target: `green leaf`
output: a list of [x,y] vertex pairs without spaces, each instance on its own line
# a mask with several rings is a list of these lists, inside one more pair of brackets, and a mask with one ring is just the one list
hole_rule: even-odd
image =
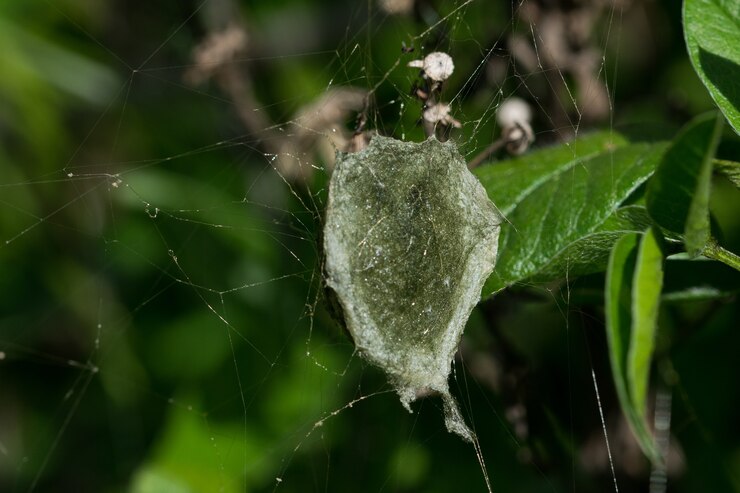
[[631,398],[638,415],[645,419],[646,400],[650,367],[654,348],[654,344],[663,278],[663,256],[658,240],[653,229],[648,229],[642,237],[639,247],[632,288],[632,323],[631,340],[628,356],[628,368],[627,373],[630,384]]
[[601,134],[583,141],[482,168],[477,173],[490,197],[507,219],[502,225],[497,266],[483,289],[486,296],[518,282],[541,282],[603,270],[611,247],[618,238],[629,231],[642,231],[652,222],[640,207],[618,211],[627,198],[652,174],[661,156],[664,145],[644,144],[625,145],[622,136]]
[[600,132],[585,136],[574,141],[555,147],[546,148],[512,159],[476,168],[474,172],[498,208],[504,215],[508,215],[525,196],[551,177],[585,160],[627,144],[626,139],[618,133],[608,132]]
[[736,132],[740,133],[740,69],[740,3],[735,0],[684,0],[683,19],[686,45],[694,68],[716,103]]
[[618,209],[610,216],[594,231],[574,241],[558,252],[532,276],[528,280],[532,282],[545,282],[564,277],[564,275],[577,276],[588,274],[602,270],[606,266],[610,250],[616,241],[623,235],[631,232],[640,233],[653,223],[643,206],[629,205]]
[[610,256],[607,271],[605,294],[606,332],[613,378],[620,404],[630,425],[638,429],[642,428],[642,424],[637,418],[628,390],[626,374],[626,364],[628,348],[630,343],[631,305],[630,289],[636,261],[639,234],[634,233],[625,235],[616,242]]
[[[610,256],[607,272],[605,294],[606,329],[610,360],[614,382],[621,408],[634,435],[644,453],[654,461],[660,460],[645,419],[645,411],[646,373],[649,369],[649,361],[652,354],[652,340],[647,348],[643,345],[645,336],[651,336],[654,331],[649,324],[652,311],[654,290],[649,285],[648,273],[655,271],[654,238],[649,229],[645,236],[633,233],[622,236],[615,244]],[[637,306],[635,302],[642,291],[647,296],[651,296],[650,300]],[[638,241],[642,236],[642,241],[638,247]]]
[[687,124],[679,133],[668,149],[649,184],[646,197],[648,212],[659,225],[669,231],[683,235],[686,248],[690,255],[698,255],[708,243],[710,235],[709,202],[711,182],[712,159],[719,141],[721,131],[722,119],[718,114],[710,113],[696,118]]

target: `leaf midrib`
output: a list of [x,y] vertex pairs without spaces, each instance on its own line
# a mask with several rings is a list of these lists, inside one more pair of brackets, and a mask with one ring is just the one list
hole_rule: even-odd
[[[585,234],[577,234],[573,232],[577,227],[572,230],[565,241],[566,243],[544,263],[541,267],[532,269],[530,266],[522,270],[522,275],[517,277],[524,278],[530,276],[538,271],[543,270],[575,243],[584,239],[603,233],[611,233],[611,231],[597,231],[617,208],[622,201],[617,202],[616,199],[614,205],[608,214],[590,228],[589,228]],[[552,209],[552,205],[555,194],[550,194],[546,212],[538,225],[539,226],[534,243],[535,247],[528,250],[528,253],[536,252],[542,238],[542,231],[547,217],[550,213]],[[647,146],[645,152],[630,166],[624,168],[620,174],[615,178],[618,185],[629,172],[642,164],[655,151]],[[624,196],[628,196],[651,176],[649,174],[636,182],[629,190],[625,190]],[[554,173],[549,176],[560,174],[572,168],[572,165],[561,169],[558,173]],[[586,203],[579,207],[578,214],[579,220],[582,211],[586,209]],[[505,247],[508,246],[510,233],[506,237],[506,242]],[[601,155],[598,153],[594,153],[589,159]],[[575,164],[583,159],[571,161],[571,163]],[[517,203],[512,211],[518,207],[519,203]],[[507,285],[511,285],[510,281]]]
[[519,204],[544,183],[548,181],[553,177],[571,169],[576,165],[589,160],[603,153],[603,151],[595,151],[593,152],[576,158],[566,163],[561,167],[541,176],[524,189],[511,201],[510,205],[499,209],[504,216],[514,211],[519,205]]

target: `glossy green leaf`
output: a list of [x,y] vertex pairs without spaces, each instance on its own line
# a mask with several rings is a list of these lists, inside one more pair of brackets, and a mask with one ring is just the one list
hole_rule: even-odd
[[632,321],[631,340],[628,355],[628,368],[627,373],[630,384],[631,399],[639,415],[645,420],[646,399],[651,362],[654,350],[654,344],[663,278],[663,256],[656,233],[652,229],[648,229],[642,237],[640,242],[632,288]]
[[709,200],[711,183],[712,161],[720,136],[722,120],[718,114],[710,113],[701,116],[692,121],[681,130],[666,152],[648,187],[646,199],[648,211],[655,221],[666,230],[683,235],[687,251],[692,255],[697,255],[704,249],[710,237]]
[[497,266],[485,286],[484,295],[489,295],[517,282],[541,282],[603,270],[611,247],[618,238],[629,231],[643,231],[651,221],[640,207],[630,208],[617,212],[625,201],[653,172],[661,156],[664,145],[644,144],[626,145],[621,137],[601,134],[592,139],[486,167],[477,172],[490,197],[504,215],[506,221],[502,225]]
[[579,276],[602,270],[606,265],[611,248],[620,237],[628,233],[638,233],[643,231],[652,224],[645,207],[636,205],[630,205],[618,209],[610,216],[594,231],[583,236],[559,251],[528,280],[534,282],[546,282],[563,277],[566,274],[572,276]]
[[517,205],[524,198],[545,181],[561,172],[598,155],[628,144],[626,139],[618,133],[610,132],[599,132],[582,137],[574,141],[555,147],[546,148],[504,161],[476,168],[474,172],[498,208],[504,215],[508,215]]
[[628,390],[626,374],[627,356],[630,340],[631,310],[631,299],[630,292],[636,259],[639,234],[633,233],[622,236],[615,244],[611,252],[607,271],[605,295],[606,332],[613,378],[620,404],[631,426],[642,427],[633,408]]
[[714,100],[736,132],[740,133],[740,59],[740,3],[736,0],[685,0],[683,14],[685,39],[690,58],[694,68]]
[[[606,330],[612,374],[620,405],[634,435],[645,454],[653,460],[658,460],[658,454],[645,419],[644,396],[638,400],[642,407],[637,406],[635,399],[642,384],[634,385],[638,378],[644,378],[636,371],[644,362],[648,352],[652,354],[652,342],[649,351],[642,347],[636,347],[650,330],[645,317],[640,322],[639,336],[635,334],[635,314],[649,313],[647,303],[640,309],[635,308],[634,301],[637,294],[635,288],[642,289],[646,288],[643,279],[651,267],[641,267],[639,263],[649,260],[648,264],[652,263],[652,248],[638,243],[643,236],[633,233],[623,236],[616,242],[609,258],[605,291]],[[643,249],[647,250],[650,255],[642,255]]]

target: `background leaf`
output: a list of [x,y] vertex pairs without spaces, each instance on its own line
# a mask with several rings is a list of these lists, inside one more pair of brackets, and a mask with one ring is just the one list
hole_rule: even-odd
[[720,137],[722,121],[718,114],[710,113],[701,116],[692,121],[682,129],[665,154],[648,187],[646,200],[649,213],[661,227],[675,233],[683,234],[687,251],[692,255],[698,255],[708,242],[710,233],[709,204],[712,159]]
[[725,176],[735,187],[740,188],[740,163],[732,161],[722,160],[714,160],[714,169],[719,173]]
[[740,3],[733,0],[685,0],[683,15],[686,44],[692,64],[702,81],[721,110],[736,132],[740,133],[740,67]]
[[497,266],[484,288],[484,295],[492,294],[516,282],[529,281],[543,282],[564,277],[568,274],[576,275],[599,271],[605,267],[608,254],[615,240],[627,232],[643,231],[650,220],[639,206],[619,211],[620,206],[653,172],[664,149],[663,145],[645,144],[625,145],[622,137],[599,134],[583,141],[548,150],[550,157],[540,153],[483,168],[477,173],[490,197],[507,219],[502,225]]
[[685,253],[668,256],[664,265],[664,285],[661,297],[662,301],[680,304],[689,301],[728,299],[740,292],[740,273],[721,262],[715,262],[705,257],[691,258]]

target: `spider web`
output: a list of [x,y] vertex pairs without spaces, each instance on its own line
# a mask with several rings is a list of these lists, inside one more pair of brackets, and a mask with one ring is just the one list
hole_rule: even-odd
[[[11,491],[105,490],[154,491],[344,490],[351,484],[362,490],[485,490],[488,470],[494,490],[512,491],[511,477],[544,491],[576,490],[576,458],[556,480],[548,476],[533,448],[523,403],[500,398],[502,368],[484,349],[499,340],[487,334],[484,308],[472,318],[452,382],[481,444],[478,453],[445,432],[436,401],[423,401],[411,416],[401,408],[382,374],[356,357],[353,345],[323,306],[319,244],[323,205],[334,152],[362,145],[370,131],[418,142],[426,136],[422,121],[424,80],[408,63],[436,50],[452,54],[456,71],[440,93],[462,128],[436,128],[442,137],[455,139],[466,158],[472,159],[498,137],[496,110],[509,95],[525,98],[534,108],[537,145],[565,141],[591,125],[612,126],[613,76],[607,57],[619,44],[621,6],[607,2],[589,10],[578,49],[561,45],[566,13],[528,2],[494,5],[478,0],[443,2],[375,2],[238,6],[227,1],[209,0],[181,5],[96,6],[91,3],[38,3],[28,8],[46,13],[58,40],[47,40],[10,8],[4,22],[15,67],[36,84],[14,92],[52,106],[53,121],[29,113],[17,118],[34,129],[26,135],[11,125],[14,143],[3,153],[0,189],[0,257],[7,266],[2,292],[0,327],[0,489]],[[564,431],[553,413],[546,435],[562,435],[566,447],[575,448],[574,421],[582,419],[602,425],[593,389],[604,368],[588,361],[582,337],[566,331],[550,338],[566,350],[568,384],[552,398],[567,401]],[[570,300],[553,291],[549,307],[558,327],[569,328]],[[17,115],[33,104],[22,100],[6,106]],[[609,482],[616,474],[601,470]]]

